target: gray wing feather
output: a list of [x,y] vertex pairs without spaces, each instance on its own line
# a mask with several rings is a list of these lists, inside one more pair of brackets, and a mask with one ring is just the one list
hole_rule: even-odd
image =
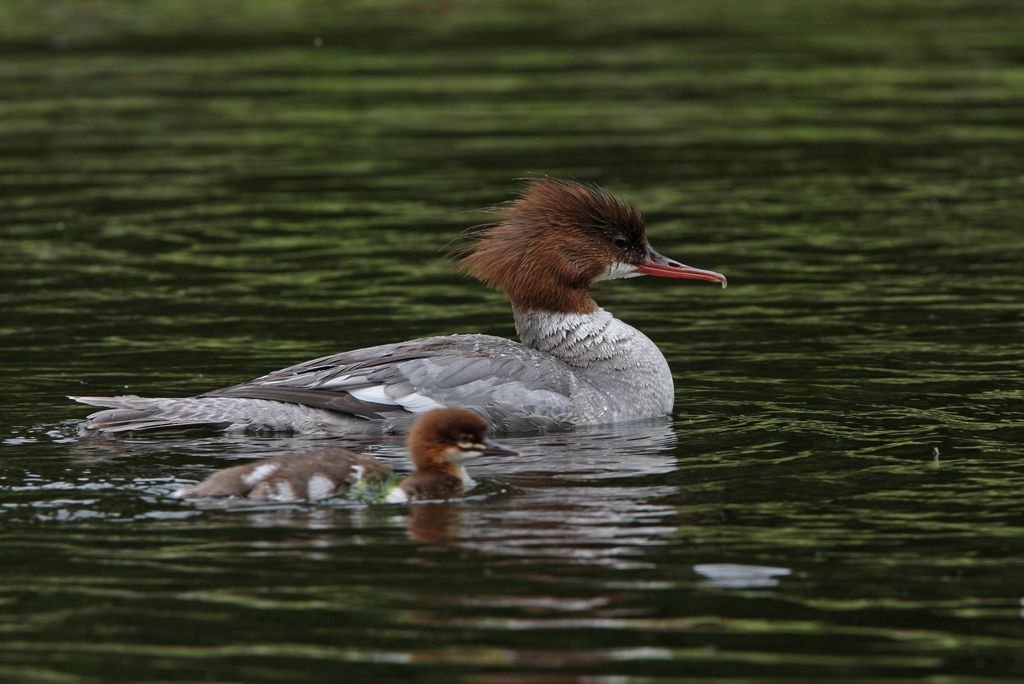
[[570,369],[558,361],[510,340],[484,335],[459,335],[429,338],[357,350],[316,359],[277,371],[243,384],[207,393],[201,397],[239,397],[282,401],[329,409],[369,419],[390,419],[423,411],[437,405],[471,408],[489,419],[499,431],[530,431],[566,428],[573,409],[572,398],[575,380]]
[[371,420],[383,419],[396,408],[392,405],[358,400],[345,393],[320,390],[284,387],[240,385],[200,396],[205,397],[222,397],[270,400],[298,404],[350,414],[356,417]]

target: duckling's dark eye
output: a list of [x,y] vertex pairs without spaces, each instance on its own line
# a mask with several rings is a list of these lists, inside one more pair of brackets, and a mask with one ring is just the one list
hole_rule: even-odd
[[628,242],[626,238],[620,235],[613,239],[613,244],[617,247],[623,249],[628,246]]

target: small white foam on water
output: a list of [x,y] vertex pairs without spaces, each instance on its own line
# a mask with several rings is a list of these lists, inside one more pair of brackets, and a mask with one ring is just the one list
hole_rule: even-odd
[[778,585],[778,577],[788,576],[793,573],[789,568],[739,564],[721,563],[723,564],[700,564],[693,566],[693,570],[707,579],[711,585],[723,588],[756,588],[773,587]]

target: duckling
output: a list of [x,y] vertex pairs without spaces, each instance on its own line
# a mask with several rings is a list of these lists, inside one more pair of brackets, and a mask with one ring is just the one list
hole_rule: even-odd
[[219,470],[196,485],[180,489],[171,496],[178,498],[241,497],[287,502],[312,501],[345,496],[356,491],[392,503],[429,499],[446,499],[475,484],[465,470],[465,462],[482,455],[519,455],[516,451],[486,437],[488,423],[479,415],[463,409],[443,408],[426,412],[412,425],[406,445],[415,470],[399,482],[390,468],[375,458],[339,448],[322,449],[303,454],[277,457]]

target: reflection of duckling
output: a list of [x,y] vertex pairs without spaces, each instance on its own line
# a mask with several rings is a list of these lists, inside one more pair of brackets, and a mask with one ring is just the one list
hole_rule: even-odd
[[407,447],[415,470],[395,486],[388,486],[393,474],[387,466],[374,458],[342,449],[327,449],[305,454],[266,459],[217,471],[195,486],[182,488],[172,495],[178,498],[225,497],[235,496],[288,502],[344,496],[355,489],[390,502],[402,502],[419,499],[442,499],[450,497],[473,483],[463,466],[468,460],[483,455],[519,455],[513,450],[485,437],[487,422],[478,415],[463,409],[447,408],[430,411],[418,419],[409,433]]
[[405,522],[408,538],[413,541],[425,543],[436,543],[458,538],[461,532],[463,506],[446,502],[437,503],[426,503],[409,507],[408,514],[405,518]]

